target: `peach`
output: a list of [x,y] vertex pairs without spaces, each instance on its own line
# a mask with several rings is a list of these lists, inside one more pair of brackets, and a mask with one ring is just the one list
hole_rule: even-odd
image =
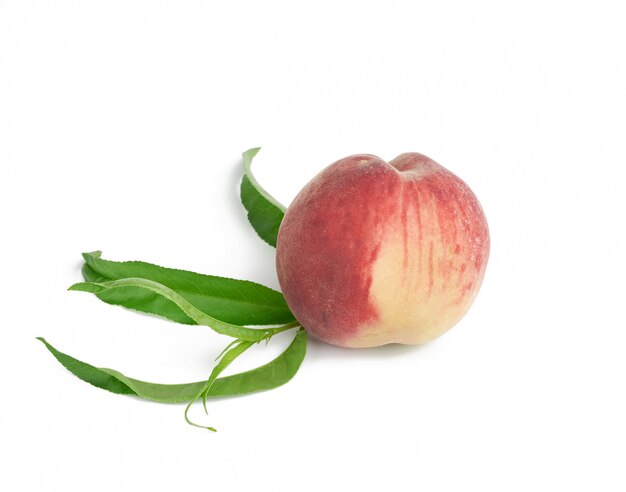
[[488,259],[490,243],[487,223],[482,208],[470,188],[458,177],[431,159],[419,153],[405,153],[388,163],[373,155],[359,154],[339,160],[314,177],[300,192],[286,211],[277,239],[277,271],[280,285],[290,309],[306,330],[325,342],[346,347],[371,347],[391,343],[420,344],[438,337],[457,323],[468,310],[480,288]]

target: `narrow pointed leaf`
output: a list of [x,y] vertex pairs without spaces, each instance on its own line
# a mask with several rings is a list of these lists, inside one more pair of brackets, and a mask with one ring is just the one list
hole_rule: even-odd
[[[68,290],[74,290],[92,292],[99,296],[108,291],[122,290],[126,292],[132,288],[132,292],[139,291],[144,291],[153,296],[159,296],[171,302],[196,324],[206,326],[221,334],[248,341],[259,341],[271,334],[276,329],[250,328],[223,322],[201,311],[173,290],[157,282],[140,278],[127,278],[108,282],[98,283],[84,282],[72,285]],[[131,308],[141,306],[133,303],[143,301],[145,295],[133,296],[127,293],[122,296],[125,300],[125,304]]]
[[[182,384],[161,384],[145,382],[128,377],[113,369],[99,368],[78,360],[57,350],[44,339],[38,338],[61,364],[77,377],[97,387],[119,394],[133,395],[148,400],[165,403],[186,403],[197,397],[206,385],[207,380]],[[229,376],[216,379],[213,383],[207,396],[209,398],[236,396],[272,389],[287,383],[296,373],[304,358],[306,351],[306,331],[298,329],[293,340],[284,352],[268,363],[252,370]]]
[[241,200],[248,213],[248,218],[251,224],[259,236],[270,245],[275,247],[279,228],[284,216],[285,207],[272,197],[256,180],[251,170],[251,162],[261,148],[253,148],[243,153],[243,157],[244,175],[242,179],[240,190]]
[[[294,318],[281,293],[259,284],[253,282],[206,275],[182,270],[172,269],[140,261],[117,262],[102,259],[100,251],[83,254],[85,261],[82,271],[83,276],[88,283],[101,283],[128,278],[142,278],[159,283],[174,291],[196,308],[224,322],[240,325],[269,325],[293,322]],[[176,322],[195,325],[195,321],[185,314],[176,304],[161,296],[156,296],[151,292],[129,286],[125,289],[103,290],[95,294],[103,301],[152,314],[159,315]]]
[[[217,364],[213,369],[200,395],[201,396],[205,412],[207,412],[206,402],[208,393],[220,374],[238,357],[242,354],[254,344],[254,342],[240,341],[223,353]],[[190,402],[191,405],[194,402]]]

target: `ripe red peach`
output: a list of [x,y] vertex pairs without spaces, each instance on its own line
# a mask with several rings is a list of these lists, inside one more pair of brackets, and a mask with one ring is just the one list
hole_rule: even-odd
[[438,337],[457,323],[469,309],[481,286],[489,254],[490,241],[487,223],[481,206],[473,192],[461,179],[431,159],[419,153],[405,153],[388,163],[373,155],[359,154],[342,159],[326,168],[304,187],[286,211],[277,239],[277,271],[280,285],[290,309],[308,331],[323,341],[344,347],[371,347],[391,343],[420,344]]

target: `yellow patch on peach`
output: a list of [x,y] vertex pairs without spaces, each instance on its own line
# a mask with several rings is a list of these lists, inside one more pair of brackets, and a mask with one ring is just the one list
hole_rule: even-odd
[[372,269],[372,281],[369,294],[369,300],[379,314],[378,320],[360,328],[358,337],[351,341],[351,347],[371,347],[387,343],[420,344],[433,340],[454,326],[467,312],[478,292],[480,280],[470,289],[463,289],[466,284],[476,278],[476,272],[466,271],[463,267],[465,256],[452,254],[454,247],[441,240],[442,232],[438,223],[431,218],[436,216],[433,202],[421,203],[420,211],[410,206],[407,212],[406,230],[402,230],[401,220],[390,220],[395,227],[384,232],[380,250]]

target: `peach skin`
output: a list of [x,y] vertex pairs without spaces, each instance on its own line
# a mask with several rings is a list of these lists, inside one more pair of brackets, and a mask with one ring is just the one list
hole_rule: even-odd
[[359,154],[342,159],[323,170],[304,187],[286,211],[277,239],[277,271],[280,285],[290,309],[308,331],[325,342],[346,347],[371,347],[391,343],[420,344],[438,337],[457,323],[469,309],[481,286],[489,254],[490,243],[487,223],[481,206],[474,194],[462,180],[431,159],[419,153],[405,153],[388,163],[373,155]]

